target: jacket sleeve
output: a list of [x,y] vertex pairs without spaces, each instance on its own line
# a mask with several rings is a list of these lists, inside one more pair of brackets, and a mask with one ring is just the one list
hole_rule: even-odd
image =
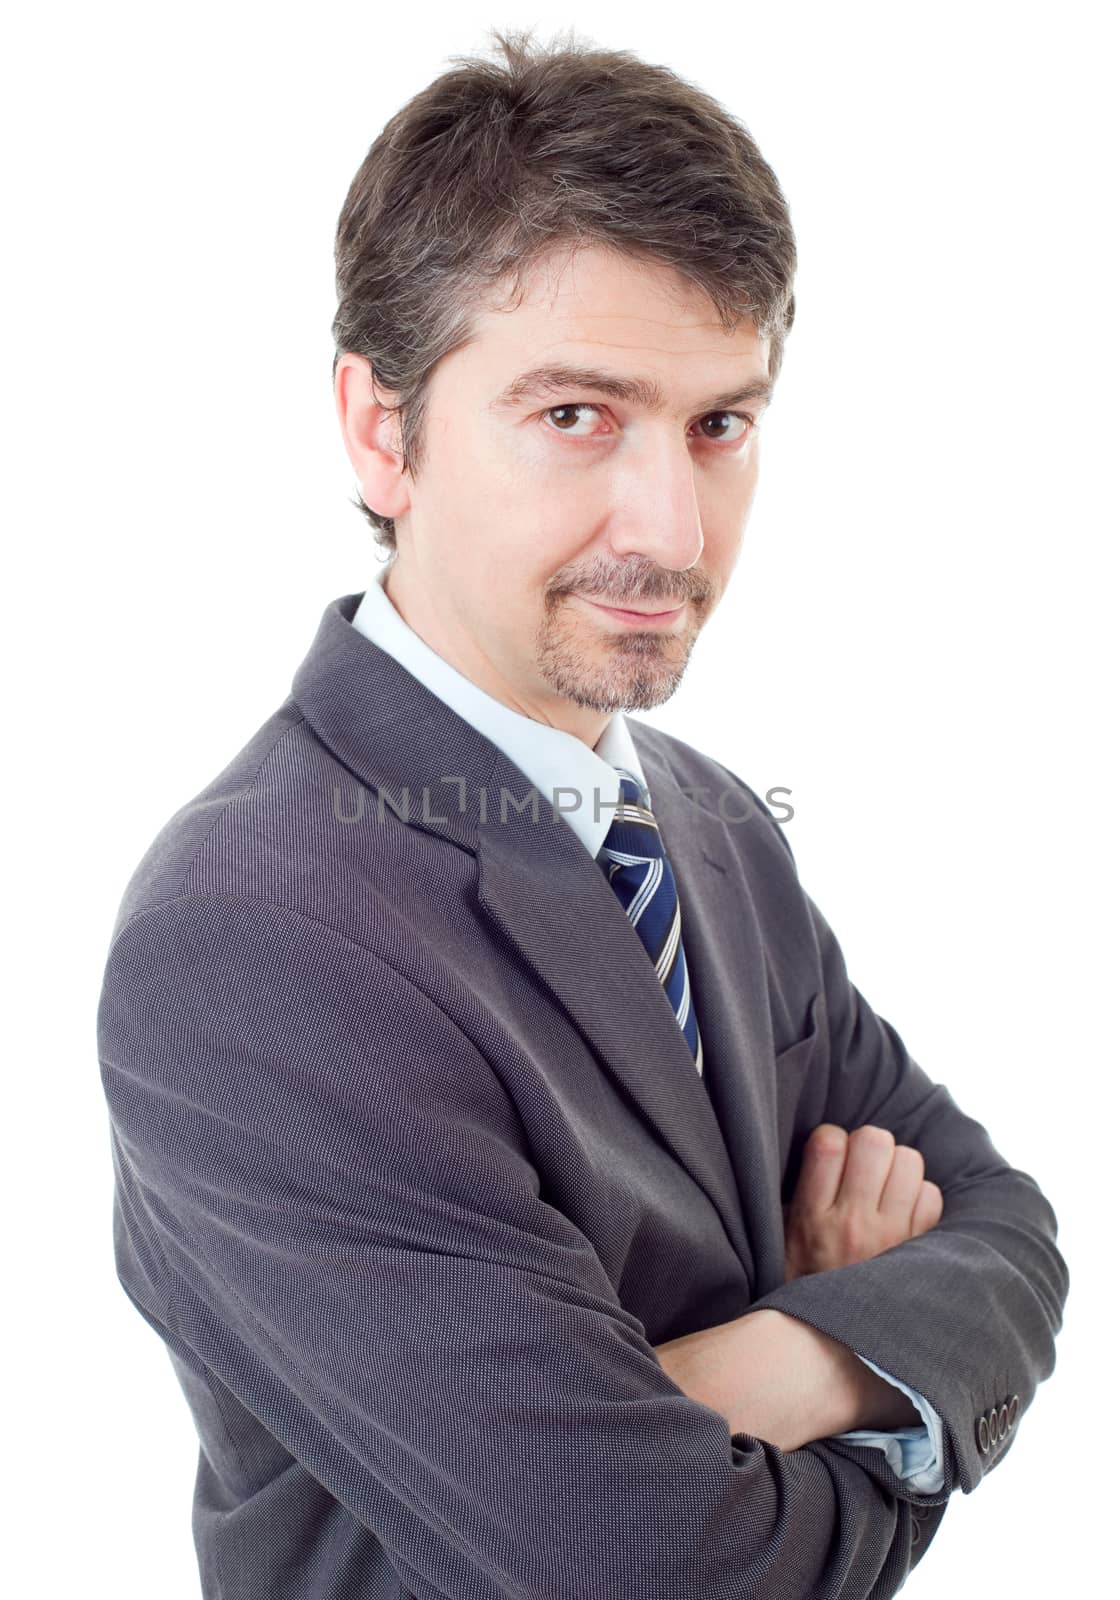
[[[542,1196],[522,1123],[486,1049],[494,1023],[442,965],[423,989],[378,955],[298,912],[260,899],[208,895],[166,901],[122,926],[108,956],[98,1020],[102,1076],[134,1236],[118,1242],[118,1271],[129,1294],[159,1315],[278,1440],[381,1542],[406,1591],[420,1600],[453,1595],[512,1600],[669,1597],[862,1600],[896,1594],[913,1562],[910,1508],[871,1476],[850,1447],[819,1440],[791,1453],[729,1428],[723,1416],[683,1394],[662,1369],[639,1320],[622,1306],[587,1238]],[[1009,1319],[1012,1295],[1002,1281],[986,1299]],[[983,1348],[1014,1354],[1005,1323]],[[966,1231],[968,1252],[997,1249]],[[969,1289],[985,1286],[972,1254]]]
[[[824,997],[829,1042],[820,1074],[802,1090],[803,1125],[831,1121],[851,1130],[869,1122],[890,1129],[897,1141],[921,1150],[927,1175],[943,1191],[943,1217],[933,1229],[859,1264],[800,1277],[767,1293],[751,1306],[781,1309],[837,1339],[892,1378],[923,1394],[943,1420],[945,1487],[970,1493],[1005,1456],[1040,1383],[1051,1374],[1069,1281],[1068,1268],[1057,1247],[1056,1215],[1032,1176],[1007,1164],[982,1125],[958,1106],[946,1085],[932,1081],[909,1054],[896,1028],[878,1015],[850,980],[838,941],[813,900],[799,888],[810,984]],[[884,1482],[882,1457],[836,1435],[835,1448],[854,1450]]]

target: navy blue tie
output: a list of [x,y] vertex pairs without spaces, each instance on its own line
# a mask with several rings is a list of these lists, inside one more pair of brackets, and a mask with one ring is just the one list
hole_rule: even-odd
[[693,1004],[681,930],[681,914],[675,881],[653,813],[644,802],[645,792],[636,778],[624,768],[615,767],[620,779],[621,797],[598,858],[613,889],[649,955],[668,1001],[684,1034],[698,1071],[702,1074],[702,1048]]

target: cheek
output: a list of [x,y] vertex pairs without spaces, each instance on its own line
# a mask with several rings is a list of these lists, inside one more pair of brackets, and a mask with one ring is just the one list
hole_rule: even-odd
[[505,592],[515,589],[529,594],[536,593],[563,567],[581,556],[601,526],[604,512],[601,497],[590,494],[586,487],[575,484],[570,475],[561,483],[536,467],[518,468],[493,485],[493,489],[476,507],[477,547],[485,551],[485,562],[495,583]]
[[544,426],[534,420],[518,426],[509,436],[498,440],[510,493],[522,503],[532,505],[539,515],[600,503],[611,494],[612,474],[608,458],[602,451],[538,431]]

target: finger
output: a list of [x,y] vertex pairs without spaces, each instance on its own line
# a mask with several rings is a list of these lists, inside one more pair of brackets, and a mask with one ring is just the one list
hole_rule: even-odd
[[826,1211],[833,1205],[841,1179],[849,1138],[847,1131],[838,1125],[823,1123],[812,1129],[803,1149],[801,1168],[792,1208],[816,1214]]
[[869,1214],[878,1210],[880,1199],[890,1171],[895,1149],[895,1140],[889,1130],[873,1125],[864,1125],[849,1134],[846,1162],[835,1204]]
[[911,1225],[912,1236],[922,1233],[935,1226],[941,1219],[943,1212],[943,1198],[940,1187],[926,1179],[921,1186],[912,1216]]
[[924,1159],[920,1151],[912,1147],[896,1144],[891,1167],[880,1198],[879,1210],[902,1239],[910,1237],[912,1218],[924,1176]]

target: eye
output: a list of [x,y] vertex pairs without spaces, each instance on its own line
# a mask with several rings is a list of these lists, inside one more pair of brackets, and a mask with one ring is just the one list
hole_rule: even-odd
[[[755,418],[748,414],[736,411],[720,410],[706,414],[700,421],[702,426],[713,420],[724,419],[725,431],[721,433],[704,432],[702,436],[710,442],[718,444],[739,442],[750,431],[757,426]],[[599,414],[603,408],[597,404],[589,402],[578,402],[554,406],[541,414],[550,424],[566,417],[570,418],[581,412]],[[597,437],[592,433],[577,431],[577,425],[564,425],[550,426],[547,430],[565,434],[573,438],[586,439]],[[726,432],[726,418],[740,425],[737,431]]]
[[712,419],[731,419],[742,424],[740,430],[730,435],[722,434],[715,436],[716,442],[727,442],[729,438],[734,441],[745,436],[747,432],[755,426],[755,419],[747,414],[736,411],[715,411],[706,415],[700,422],[704,423]]
[[[598,412],[599,407],[590,403],[569,403],[552,407],[543,414],[550,421],[566,413],[570,415],[581,411]],[[557,429],[549,429],[578,437],[588,437],[588,434],[575,434],[572,427],[565,426]]]

